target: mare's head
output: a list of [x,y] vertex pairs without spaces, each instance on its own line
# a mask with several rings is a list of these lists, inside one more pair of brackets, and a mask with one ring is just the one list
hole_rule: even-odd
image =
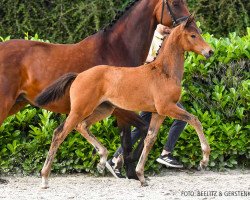
[[158,3],[156,9],[156,17],[159,24],[162,24],[166,26],[172,27],[176,26],[187,19],[190,14],[185,0],[158,0]]
[[173,30],[173,34],[179,36],[177,36],[180,43],[184,51],[191,51],[196,53],[202,55],[208,59],[208,58],[212,56],[214,52],[213,51],[209,44],[205,42],[200,33],[200,30],[194,25],[193,20],[194,22],[194,17],[192,16],[190,16],[187,20]]

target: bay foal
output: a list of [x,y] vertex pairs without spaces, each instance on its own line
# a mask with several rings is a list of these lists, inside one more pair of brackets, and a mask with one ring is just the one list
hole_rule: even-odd
[[184,51],[192,51],[201,54],[207,58],[211,56],[213,52],[208,44],[204,41],[196,27],[192,25],[193,18],[191,16],[186,22],[173,29],[169,37],[165,43],[162,51],[154,62],[135,68],[129,68],[113,66],[98,66],[79,74],[73,73],[63,76],[48,88],[43,91],[36,100],[36,103],[41,106],[62,97],[66,90],[71,84],[70,93],[71,110],[64,124],[62,124],[55,130],[50,149],[42,170],[43,188],[48,188],[48,177],[50,172],[53,159],[59,146],[73,129],[81,130],[82,135],[97,149],[101,156],[99,168],[103,168],[105,166],[107,150],[90,132],[88,128],[92,124],[110,115],[116,107],[134,111],[148,111],[153,113],[147,136],[144,142],[144,148],[136,168],[137,175],[140,181],[143,186],[147,185],[144,176],[144,167],[147,156],[156,139],[159,128],[166,116],[185,121],[195,128],[200,140],[203,153],[203,158],[200,163],[201,168],[207,166],[209,159],[210,149],[203,132],[201,123],[197,118],[186,111],[180,108],[175,104],[179,101],[181,94],[181,81],[183,76],[184,64]]
[[[184,19],[190,14],[184,0],[134,0],[127,8],[125,12],[109,27],[75,44],[52,44],[33,41],[21,40],[11,40],[0,44],[0,126],[7,116],[14,114],[28,104],[34,104],[35,97],[45,88],[49,86],[54,81],[63,75],[70,72],[75,72],[79,73],[88,69],[94,66],[103,64],[107,65],[136,67],[140,65],[146,60],[155,29],[158,23],[168,26],[173,26],[173,24],[177,24]],[[146,127],[141,118],[134,113],[119,109],[115,109],[113,115],[116,116],[119,128],[122,130],[123,141],[124,155],[126,169],[128,177],[134,177],[133,167],[128,164],[127,157],[132,148],[129,144],[130,138],[130,125],[138,127],[143,135],[146,135]],[[70,109],[70,104],[69,93],[58,101],[42,107],[53,112],[69,114]]]

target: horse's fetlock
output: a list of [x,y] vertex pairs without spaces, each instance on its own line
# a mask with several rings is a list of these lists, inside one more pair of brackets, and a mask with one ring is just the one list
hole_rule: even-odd
[[138,177],[139,177],[143,176],[143,170],[141,169],[136,168],[136,170],[135,170]]
[[108,151],[105,147],[104,149],[100,149],[97,147],[94,148],[98,151],[98,152],[100,156],[107,156],[108,155]]
[[212,152],[211,151],[211,150],[210,146],[206,146],[202,147],[203,152],[208,153]]

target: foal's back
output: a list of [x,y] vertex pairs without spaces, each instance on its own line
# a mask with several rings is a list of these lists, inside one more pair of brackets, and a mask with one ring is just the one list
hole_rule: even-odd
[[[88,101],[96,101],[96,106],[105,101],[109,101],[114,105],[121,108],[128,110],[137,111],[143,110],[145,111],[156,112],[155,105],[155,100],[154,96],[158,94],[165,96],[164,88],[171,79],[166,79],[166,77],[161,73],[160,69],[156,68],[153,64],[149,64],[133,68],[125,67],[121,67],[107,66],[103,65],[92,68],[84,72],[80,73],[76,79],[73,83],[71,87],[71,92],[70,96],[82,96],[82,98],[88,98]],[[79,100],[83,102],[83,99]]]

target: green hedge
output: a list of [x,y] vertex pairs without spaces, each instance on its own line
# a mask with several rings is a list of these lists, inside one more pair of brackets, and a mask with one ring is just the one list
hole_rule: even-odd
[[[187,110],[198,116],[203,125],[206,136],[212,148],[211,156],[209,166],[213,169],[223,169],[227,167],[231,168],[239,166],[249,167],[250,151],[250,71],[250,28],[247,28],[247,35],[240,37],[233,33],[230,34],[228,38],[223,38],[217,39],[208,33],[204,35],[205,39],[215,48],[215,55],[208,60],[204,60],[202,56],[197,56],[191,53],[187,57],[185,64],[185,78],[183,81],[183,92],[182,101]],[[29,107],[14,116],[9,117],[0,128],[0,173],[17,172],[28,174],[38,173],[41,169],[50,145],[53,130],[58,126],[61,121],[65,118],[47,111]],[[53,171],[60,173],[81,172],[85,171],[95,173],[97,163],[99,159],[98,155],[92,156],[93,147],[89,144],[77,133],[72,133],[61,146],[57,154],[53,167]],[[177,143],[174,153],[184,164],[188,168],[197,166],[201,157],[201,152],[198,137],[193,129],[188,125]],[[119,135],[113,118],[109,118],[90,127],[92,131],[108,149],[111,156],[120,143]],[[164,124],[161,128],[157,141],[149,156],[146,169],[157,171],[161,166],[154,161],[159,156],[167,137],[167,133],[173,120],[165,120]],[[39,37],[29,38],[35,40]]]
[[228,35],[228,33],[232,32],[236,32],[244,36],[246,28],[250,26],[250,0],[236,0],[232,1],[224,0],[190,0],[189,3],[191,10],[195,11],[197,19],[202,22],[202,29],[218,36],[224,36]]
[[[0,0],[0,35],[5,37],[9,35],[13,38],[20,38],[27,32],[32,35],[38,33],[40,37],[48,39],[52,42],[67,43],[77,42],[99,30],[103,27],[107,26],[114,17],[118,10],[121,10],[133,0],[76,0],[72,1],[66,0],[10,0]],[[232,1],[224,0],[189,0],[188,2],[191,12],[196,12],[197,20],[202,22],[202,26],[203,30],[215,34],[219,36],[226,35],[230,32],[236,31],[241,34],[245,34],[246,27],[250,25],[250,0],[236,0]]]
[[119,1],[111,0],[76,0],[72,1],[66,0],[41,0],[37,1],[23,0],[0,0],[0,35],[5,37],[10,35],[14,38],[19,38],[23,37],[23,34],[28,32],[29,34],[33,35],[37,33],[42,38],[48,39],[52,42],[67,43],[77,42],[99,30],[109,24],[119,9],[124,7],[128,4],[129,0],[123,0]]

